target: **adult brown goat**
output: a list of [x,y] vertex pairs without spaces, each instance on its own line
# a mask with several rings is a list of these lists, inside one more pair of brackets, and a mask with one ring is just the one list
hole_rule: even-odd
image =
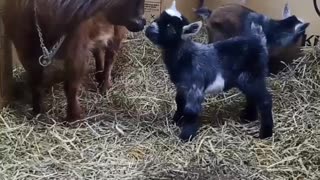
[[[42,92],[43,76],[45,64],[40,64],[51,61],[53,54],[55,59],[64,59],[66,72],[65,79],[65,91],[67,99],[67,120],[72,121],[77,120],[82,118],[82,110],[77,96],[81,83],[82,78],[85,72],[87,66],[86,62],[89,58],[90,50],[96,48],[95,43],[99,41],[110,40],[112,35],[102,37],[98,29],[95,33],[88,24],[90,24],[90,19],[99,13],[100,18],[103,17],[111,24],[118,26],[124,26],[130,31],[135,32],[142,31],[146,22],[143,17],[144,11],[144,0],[37,0],[9,0],[5,2],[3,19],[6,33],[15,46],[21,63],[27,72],[32,93],[32,101],[33,112],[36,114],[44,112],[44,108],[42,104]],[[42,39],[44,45],[48,47],[59,46],[58,42],[62,42],[60,47],[57,53],[46,52],[40,45]],[[43,55],[45,62],[38,59]]]

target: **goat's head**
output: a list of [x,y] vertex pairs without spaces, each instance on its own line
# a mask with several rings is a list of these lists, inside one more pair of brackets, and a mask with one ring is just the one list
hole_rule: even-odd
[[125,26],[129,31],[134,32],[142,31],[143,30],[145,25],[146,25],[146,21],[144,17],[143,18],[144,12],[144,6],[145,0],[113,0],[114,2],[106,8],[106,16],[107,18],[112,24]]
[[296,16],[291,14],[290,10],[287,3],[284,8],[283,11],[283,19],[278,21],[277,20],[276,26],[275,26],[268,30],[270,31],[268,34],[269,45],[276,46],[274,47],[280,46],[284,47],[295,43],[305,34],[306,30],[310,23],[306,22],[305,22]]
[[173,1],[172,6],[161,13],[161,15],[152,22],[146,29],[145,33],[147,38],[153,43],[158,46],[163,47],[171,47],[176,45],[180,43],[184,40],[197,34],[200,30],[202,26],[202,21],[191,23],[176,9],[176,3],[177,2]]

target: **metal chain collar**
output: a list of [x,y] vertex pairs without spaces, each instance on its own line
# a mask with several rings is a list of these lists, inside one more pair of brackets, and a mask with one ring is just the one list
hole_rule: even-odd
[[51,64],[54,57],[61,46],[65,39],[65,35],[64,35],[60,38],[58,42],[56,42],[50,51],[46,48],[41,30],[38,19],[37,14],[37,6],[36,1],[38,0],[34,0],[34,9],[35,23],[37,28],[38,34],[40,41],[40,46],[42,50],[42,54],[39,58],[38,60],[40,65],[44,67],[46,67],[50,65]]

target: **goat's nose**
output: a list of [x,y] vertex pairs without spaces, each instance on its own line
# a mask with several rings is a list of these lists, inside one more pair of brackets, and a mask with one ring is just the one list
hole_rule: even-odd
[[148,26],[149,31],[154,33],[158,33],[159,31],[158,25],[154,22],[152,23],[150,23],[152,24]]
[[156,30],[157,29],[151,26],[148,26],[146,29],[146,35],[149,36],[155,35],[159,32]]
[[158,42],[157,41],[158,34],[158,30],[155,26],[151,25],[150,25],[146,28],[145,33],[146,37],[151,41],[154,43]]
[[143,26],[147,25],[146,24],[146,19],[144,18],[143,17],[142,22]]

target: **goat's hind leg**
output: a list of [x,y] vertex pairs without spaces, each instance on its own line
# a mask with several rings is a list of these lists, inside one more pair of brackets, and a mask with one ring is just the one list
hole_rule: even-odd
[[256,104],[256,108],[259,110],[261,117],[261,125],[260,129],[259,136],[262,139],[267,138],[272,136],[273,131],[273,127],[272,102],[272,97],[270,93],[268,91],[264,79],[254,79],[250,82],[249,80],[241,89],[246,96],[248,102],[247,107],[245,111],[249,112],[248,117],[254,119],[254,117],[258,114],[255,114],[257,110],[254,110],[254,104]]
[[241,115],[240,116],[241,122],[245,123],[250,122],[256,121],[258,118],[257,104],[256,103],[254,98],[250,96],[246,95],[246,105],[245,109],[241,111]]

